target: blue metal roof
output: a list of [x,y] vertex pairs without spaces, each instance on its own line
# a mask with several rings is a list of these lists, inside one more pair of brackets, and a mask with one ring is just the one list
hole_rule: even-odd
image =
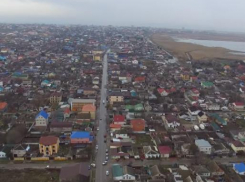
[[0,56],[0,60],[6,60],[6,57],[4,56]]
[[240,173],[245,172],[245,164],[243,163],[236,163],[238,164],[234,164],[234,167],[236,171]]
[[40,111],[36,117],[36,118],[40,116],[45,117],[43,118],[48,119],[48,114],[43,110],[41,111]]
[[73,131],[70,137],[71,139],[76,138],[89,138],[90,142],[91,141],[93,140],[93,136],[90,135],[90,132],[82,131],[75,131],[74,133]]
[[51,83],[47,80],[43,80],[42,83],[50,84],[48,83]]

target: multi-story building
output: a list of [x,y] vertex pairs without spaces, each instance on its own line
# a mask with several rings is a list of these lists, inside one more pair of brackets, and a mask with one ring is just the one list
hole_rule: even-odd
[[49,98],[51,104],[57,103],[61,102],[62,98],[62,94],[57,92],[55,92],[51,94]]
[[59,138],[54,136],[42,136],[39,141],[39,152],[44,155],[46,156],[50,156],[57,153],[59,149]]

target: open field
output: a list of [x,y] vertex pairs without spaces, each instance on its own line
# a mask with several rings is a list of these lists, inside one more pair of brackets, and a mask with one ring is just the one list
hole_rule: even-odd
[[[208,60],[217,58],[228,59],[235,60],[233,59],[240,60],[245,60],[245,56],[243,55],[235,55],[228,53],[231,52],[235,52],[224,48],[212,47],[207,47],[200,45],[190,43],[176,42],[174,40],[170,35],[163,33],[165,34],[156,34],[152,35],[151,40],[158,45],[162,47],[177,57],[181,60],[185,60],[188,59],[187,53],[188,54],[194,59],[197,60]],[[194,38],[192,37],[187,37],[190,38]]]
[[0,181],[11,182],[58,182],[59,180],[59,170],[47,170],[41,169],[43,170],[35,169],[29,169],[17,170],[13,170],[1,169],[0,172]]

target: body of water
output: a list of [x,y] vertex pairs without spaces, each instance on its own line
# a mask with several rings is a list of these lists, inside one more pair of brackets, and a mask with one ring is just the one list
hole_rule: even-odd
[[196,44],[205,46],[210,47],[220,47],[225,48],[230,50],[244,52],[245,54],[245,42],[240,42],[224,41],[207,40],[206,40],[186,39],[173,37],[175,38],[173,39],[178,42],[183,42]]

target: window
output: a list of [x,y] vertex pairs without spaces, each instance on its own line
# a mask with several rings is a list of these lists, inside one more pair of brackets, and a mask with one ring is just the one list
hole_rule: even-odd
[[53,154],[54,153],[57,151],[53,150]]

